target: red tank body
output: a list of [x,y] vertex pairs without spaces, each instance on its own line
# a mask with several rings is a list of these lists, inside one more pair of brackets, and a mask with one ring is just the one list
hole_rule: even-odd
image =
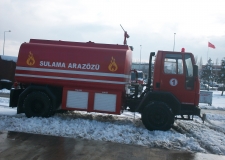
[[15,78],[17,82],[27,84],[31,83],[36,84],[49,85],[63,87],[63,99],[62,108],[72,108],[67,106],[68,96],[67,97],[69,91],[76,91],[88,93],[89,97],[87,100],[88,106],[85,107],[77,108],[83,110],[94,111],[93,106],[94,100],[94,93],[103,93],[116,95],[116,101],[117,105],[116,110],[100,110],[102,111],[119,113],[122,101],[122,95],[125,94],[125,88],[128,84],[130,79],[130,73],[132,61],[132,53],[127,45],[120,45],[98,44],[91,42],[84,43],[59,41],[41,40],[31,39],[29,43],[23,43],[20,48],[18,58],[15,74]]

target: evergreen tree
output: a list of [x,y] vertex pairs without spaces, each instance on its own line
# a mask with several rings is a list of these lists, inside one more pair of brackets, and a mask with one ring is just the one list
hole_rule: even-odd
[[224,87],[225,83],[225,59],[224,57],[221,61],[221,71],[219,73],[218,81],[223,84],[221,96],[223,95],[224,89],[225,85]]
[[[214,77],[213,78],[212,69],[213,69],[212,66],[212,62],[211,57],[208,61],[208,62],[202,69],[201,74],[200,72],[201,79],[209,85],[210,81],[212,81]],[[208,85],[208,89],[209,91],[209,87]]]

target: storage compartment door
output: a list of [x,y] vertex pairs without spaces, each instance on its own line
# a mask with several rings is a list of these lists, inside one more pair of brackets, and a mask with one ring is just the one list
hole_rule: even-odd
[[101,111],[112,112],[116,112],[116,105],[117,95],[115,94],[109,94],[95,93],[94,100],[94,110]]
[[88,94],[90,93],[86,92],[72,91],[67,91],[67,96],[66,107],[69,108],[85,109],[89,108],[88,107]]

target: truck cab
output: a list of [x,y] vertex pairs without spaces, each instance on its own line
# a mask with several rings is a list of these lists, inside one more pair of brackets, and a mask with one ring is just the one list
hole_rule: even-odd
[[194,54],[183,52],[173,52],[159,51],[156,57],[155,62],[155,66],[153,82],[153,91],[168,92],[172,93],[181,103],[183,105],[195,105],[197,106],[199,102],[199,80],[194,73],[194,72],[198,72],[196,70],[195,61],[193,55]]
[[[149,62],[149,75],[148,84],[146,84],[146,88],[142,94],[138,98],[137,93],[128,97],[127,102],[127,106],[129,106],[130,110],[136,112],[140,112],[142,116],[142,121],[146,128],[150,130],[167,130],[171,128],[173,124],[175,119],[189,120],[193,120],[193,116],[196,115],[202,118],[200,114],[200,110],[198,106],[199,100],[199,88],[198,67],[195,63],[195,61],[192,53],[182,52],[162,51],[158,51],[157,55],[153,52],[151,52]],[[152,58],[155,55],[155,62],[154,67],[153,80],[150,79],[152,71],[151,73]]]

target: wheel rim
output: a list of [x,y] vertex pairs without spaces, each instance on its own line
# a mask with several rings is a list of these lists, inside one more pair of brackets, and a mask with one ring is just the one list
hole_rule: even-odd
[[168,117],[167,114],[164,113],[165,111],[159,109],[155,109],[154,111],[149,113],[148,116],[148,122],[154,126],[157,127],[161,127],[165,125],[165,123],[166,125],[168,121]]
[[39,114],[43,112],[44,107],[44,103],[42,101],[38,100],[34,100],[31,104],[31,109],[34,113]]

